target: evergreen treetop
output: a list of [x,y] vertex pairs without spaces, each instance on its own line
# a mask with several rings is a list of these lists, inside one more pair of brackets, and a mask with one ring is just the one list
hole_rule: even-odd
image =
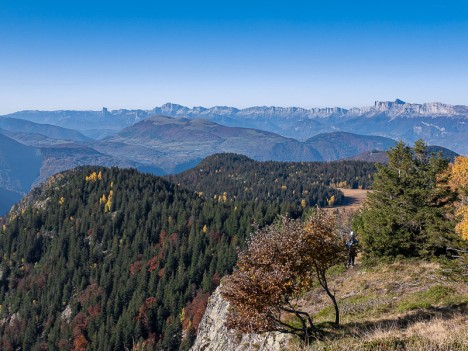
[[377,172],[374,177],[373,190],[369,195],[360,215],[355,218],[354,225],[355,229],[360,236],[363,244],[365,257],[395,257],[400,255],[406,257],[425,257],[444,254],[447,246],[454,238],[454,223],[450,219],[450,205],[453,200],[453,193],[446,184],[440,182],[438,176],[447,168],[448,160],[444,159],[439,155],[431,155],[427,153],[425,143],[419,139],[412,148],[400,142],[388,152],[389,165],[377,165]]

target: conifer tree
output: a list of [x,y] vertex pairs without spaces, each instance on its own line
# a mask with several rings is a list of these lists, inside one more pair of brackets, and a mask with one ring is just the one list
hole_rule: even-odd
[[400,255],[406,257],[424,257],[444,254],[447,246],[454,237],[453,233],[454,225],[447,215],[447,207],[453,200],[453,195],[448,186],[442,186],[438,181],[438,175],[446,169],[448,162],[439,155],[428,155],[423,140],[418,140],[412,149],[401,141],[388,152],[389,164],[377,166],[378,170],[374,179],[373,190],[369,195],[361,213],[357,216],[354,222],[354,228],[360,236],[364,249],[365,258],[376,257],[395,257]]

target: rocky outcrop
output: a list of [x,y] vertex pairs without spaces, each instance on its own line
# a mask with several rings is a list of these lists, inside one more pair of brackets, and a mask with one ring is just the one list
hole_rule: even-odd
[[199,326],[196,340],[190,351],[247,351],[251,350],[260,351],[278,351],[285,350],[288,342],[288,335],[278,333],[256,334],[241,334],[237,332],[228,330],[224,325],[229,307],[229,303],[223,299],[218,288],[213,294],[209,301],[203,318]]
[[180,105],[169,103],[151,110],[156,114],[162,114],[174,117],[205,118],[210,119],[216,119],[216,117],[227,116],[231,118],[255,119],[256,118],[281,118],[285,119],[298,118],[307,119],[333,117],[353,117],[363,115],[373,116],[384,113],[390,116],[403,116],[407,117],[428,116],[453,116],[466,115],[468,112],[468,107],[459,105],[455,106],[437,102],[419,104],[415,103],[408,103],[396,98],[396,101],[375,101],[374,106],[360,107],[355,107],[348,110],[340,107],[326,108],[313,108],[309,109],[296,107],[255,106],[243,109],[239,109],[225,106],[217,106],[209,108],[199,107],[195,107],[191,109]]
[[437,102],[433,103],[426,103],[422,104],[408,103],[398,99],[393,102],[385,101],[376,101],[374,107],[375,110],[379,112],[385,112],[391,115],[395,116],[399,115],[414,116],[422,115],[421,116],[433,115],[442,116],[450,116],[457,115],[458,113],[454,106]]

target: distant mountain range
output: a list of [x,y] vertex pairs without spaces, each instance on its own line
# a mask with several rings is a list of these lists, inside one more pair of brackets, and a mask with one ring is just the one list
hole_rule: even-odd
[[87,142],[93,140],[90,138],[85,136],[78,131],[50,124],[42,124],[25,120],[13,118],[0,117],[0,132],[13,138],[24,144],[37,146],[40,145],[48,145],[61,143],[70,141],[81,142]]
[[398,99],[392,102],[377,100],[373,106],[347,109],[337,107],[333,108],[316,108],[308,109],[296,107],[254,107],[239,109],[234,107],[216,106],[211,108],[199,107],[190,108],[176,104],[168,103],[150,110],[119,110],[109,111],[105,108],[101,111],[20,111],[7,116],[39,123],[46,123],[76,130],[89,137],[99,139],[113,135],[124,128],[156,115],[193,119],[202,118],[225,126],[251,128],[272,132],[284,136],[304,141],[318,134],[341,131],[365,135],[373,135],[382,136],[411,143],[422,137],[428,144],[441,145],[462,154],[468,154],[468,106],[437,103],[426,103],[422,104],[408,103]]
[[191,167],[207,156],[221,152],[228,152],[242,154],[256,160],[293,161],[329,161],[349,157],[372,149],[386,150],[395,144],[394,140],[382,137],[368,136],[337,132],[319,135],[302,142],[273,133],[250,128],[228,127],[203,119],[174,118],[163,116],[154,116],[127,128],[113,136],[91,144],[99,152],[117,157],[124,155],[130,160],[137,163],[156,166],[168,173],[175,173]]
[[155,164],[168,172],[176,172],[187,165],[196,165],[200,160],[209,155],[220,152],[232,152],[246,155],[254,159],[260,160],[297,161],[317,160],[321,158],[320,154],[303,143],[291,138],[286,138],[274,133],[259,130],[224,126],[202,119],[179,119],[162,116],[156,116],[147,119],[123,130],[116,135],[95,143],[94,147],[101,152],[113,155],[121,154],[131,149],[131,156],[132,160],[143,163]]
[[[384,151],[396,144],[395,138],[409,142],[421,136],[430,144],[453,145],[453,150],[468,154],[468,132],[467,115],[468,107],[439,104],[408,104],[398,100],[394,102],[376,102],[374,107],[347,110],[342,108],[314,109],[263,107],[254,107],[242,110],[230,107],[196,108],[191,109],[179,105],[167,104],[149,111],[140,110],[96,111],[22,111],[0,118],[0,211],[4,212],[35,184],[39,183],[54,173],[82,165],[94,165],[128,167],[159,175],[180,172],[195,166],[205,157],[222,152],[242,154],[259,161],[328,161],[351,158],[373,162],[385,162],[385,155],[374,150]],[[446,156],[453,159],[454,152],[441,148]],[[395,136],[390,138],[381,135]]]
[[[203,119],[174,118],[165,116],[154,116],[141,121],[120,131],[116,134],[100,140],[91,140],[62,127],[47,126],[25,121],[30,128],[22,133],[16,129],[0,132],[0,189],[3,193],[4,203],[1,208],[5,211],[35,184],[58,172],[82,165],[94,165],[128,167],[136,168],[141,171],[160,175],[180,172],[195,166],[203,159],[213,154],[224,152],[242,154],[259,161],[329,161],[354,157],[360,160],[375,161],[364,157],[355,156],[374,150],[386,150],[395,145],[397,141],[384,137],[360,135],[344,132],[336,132],[319,134],[303,142],[273,133],[250,128],[228,127]],[[451,158],[454,152],[441,148]],[[385,160],[381,154],[377,161]]]
[[468,154],[468,106],[456,105],[456,106],[440,103],[410,104],[397,99],[393,102],[386,102],[376,101],[374,106],[348,109],[340,108],[319,108],[307,109],[293,107],[289,108],[275,107],[254,107],[243,109],[238,109],[230,107],[215,107],[207,109],[200,107],[190,109],[179,105],[167,104],[153,110],[153,112],[175,117],[204,118],[225,125],[231,126],[255,128],[269,131],[300,140],[306,140],[317,134],[341,131],[365,135],[375,135],[387,137],[411,143],[420,138],[424,139],[429,144],[434,144],[443,146],[463,154]]
[[165,116],[152,116],[100,140],[93,140],[71,129],[9,118],[0,119],[0,127],[7,125],[4,120],[11,121],[8,130],[0,130],[6,136],[22,144],[35,147],[44,158],[40,180],[44,179],[56,172],[71,168],[79,165],[94,164],[109,166],[133,167],[155,174],[177,173],[194,166],[202,159],[210,155],[221,152],[228,152],[242,154],[257,160],[296,161],[329,161],[349,157],[372,149],[385,150],[396,144],[394,140],[382,137],[359,135],[341,132],[328,133],[317,135],[303,142],[273,133],[252,128],[228,127],[203,119],[174,118]]

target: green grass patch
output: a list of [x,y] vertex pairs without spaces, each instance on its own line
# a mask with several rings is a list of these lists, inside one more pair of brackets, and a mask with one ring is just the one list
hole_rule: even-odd
[[[370,311],[377,311],[379,307],[383,303],[378,297],[373,294],[368,295],[357,295],[346,298],[338,301],[339,308],[341,317],[347,317],[351,316],[355,318],[362,316],[368,316],[371,314]],[[330,305],[324,308],[314,315],[314,320],[321,322],[334,321],[335,317],[335,311],[333,306],[330,301]]]
[[347,267],[343,264],[339,264],[330,268],[327,272],[327,276],[330,277],[339,276],[343,274],[347,271]]
[[324,308],[314,315],[314,320],[321,322],[323,322],[328,321],[333,319],[334,321],[334,307],[331,305]]
[[404,299],[398,303],[396,307],[399,312],[404,312],[416,309],[424,308],[428,308],[439,305],[450,305],[463,302],[464,298],[460,296],[456,296],[454,289],[441,285],[437,285],[432,287],[425,291],[414,293],[408,296]]

